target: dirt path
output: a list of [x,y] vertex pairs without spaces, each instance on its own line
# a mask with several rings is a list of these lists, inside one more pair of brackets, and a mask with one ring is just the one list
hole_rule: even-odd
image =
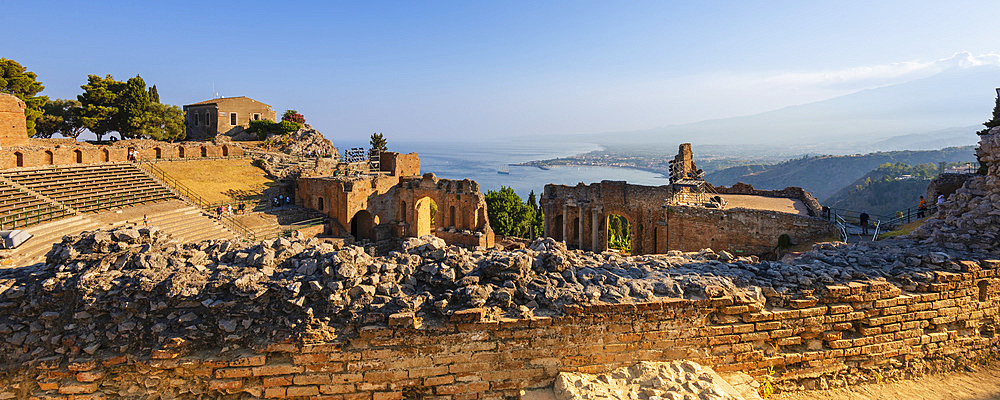
[[774,395],[770,399],[779,400],[860,400],[864,399],[891,400],[979,400],[1000,399],[1000,367],[994,366],[987,368],[983,367],[975,372],[956,372],[945,374],[928,375],[918,379],[880,384],[871,384],[821,391],[808,391],[785,393]]
[[795,199],[748,195],[724,194],[721,195],[726,201],[726,208],[743,208],[765,210],[769,210],[793,214],[808,215],[808,210],[803,202]]

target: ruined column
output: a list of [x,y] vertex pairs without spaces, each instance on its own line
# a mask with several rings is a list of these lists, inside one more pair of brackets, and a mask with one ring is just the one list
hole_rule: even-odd
[[600,248],[599,245],[599,241],[600,219],[602,210],[603,209],[599,206],[592,208],[592,244],[591,251],[596,251]]
[[563,209],[563,214],[562,239],[563,243],[568,243],[567,236],[568,238],[568,231],[569,221],[568,214],[569,204],[564,202]]
[[578,204],[578,244],[578,248],[582,250],[584,248],[583,241],[584,235],[584,231],[583,227],[584,225],[584,221],[583,204]]

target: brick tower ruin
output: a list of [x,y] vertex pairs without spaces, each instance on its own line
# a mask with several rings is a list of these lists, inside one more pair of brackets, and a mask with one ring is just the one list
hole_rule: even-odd
[[28,140],[25,115],[26,104],[21,100],[15,96],[8,94],[0,93],[0,147],[26,144]]

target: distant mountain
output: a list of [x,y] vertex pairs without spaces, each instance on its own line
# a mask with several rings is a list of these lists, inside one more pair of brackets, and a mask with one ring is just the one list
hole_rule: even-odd
[[798,154],[844,154],[884,150],[907,149],[911,146],[924,149],[976,143],[977,124],[989,118],[996,94],[994,88],[1000,85],[1000,66],[978,66],[962,69],[954,68],[923,79],[862,91],[831,99],[748,116],[720,119],[639,131],[594,135],[587,139],[618,149],[662,149],[668,153],[682,142],[705,145],[734,154],[747,153],[746,145],[764,146]]
[[706,180],[714,185],[728,186],[738,182],[744,182],[762,189],[779,189],[789,186],[799,186],[810,192],[818,199],[826,199],[837,191],[863,177],[883,163],[903,163],[911,165],[944,162],[953,163],[975,161],[974,146],[965,146],[928,151],[904,151],[871,153],[866,155],[822,156],[805,157],[771,165],[756,165],[733,167],[720,170],[708,174]]
[[925,164],[913,166],[901,163],[887,164],[879,166],[854,182],[838,191],[821,202],[826,206],[848,210],[859,211],[865,210],[872,215],[891,218],[895,212],[909,208],[916,208],[919,202],[919,197],[925,194],[929,182],[940,173],[938,165],[934,164]]

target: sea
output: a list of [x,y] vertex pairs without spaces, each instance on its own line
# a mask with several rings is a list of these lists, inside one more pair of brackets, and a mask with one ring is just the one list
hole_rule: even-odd
[[[606,180],[617,180],[635,184],[658,186],[668,184],[668,178],[658,173],[628,168],[577,166],[551,167],[547,171],[537,167],[512,165],[528,161],[565,157],[602,149],[599,145],[591,143],[558,142],[550,140],[501,140],[395,142],[388,138],[388,150],[404,153],[415,152],[420,156],[422,173],[433,172],[440,178],[453,179],[471,179],[478,182],[483,193],[509,186],[525,200],[531,191],[540,196],[546,184],[575,185],[579,183],[589,184]],[[334,138],[333,143],[342,152],[349,147],[368,147],[368,143],[337,142]],[[504,167],[510,174],[498,173]]]

